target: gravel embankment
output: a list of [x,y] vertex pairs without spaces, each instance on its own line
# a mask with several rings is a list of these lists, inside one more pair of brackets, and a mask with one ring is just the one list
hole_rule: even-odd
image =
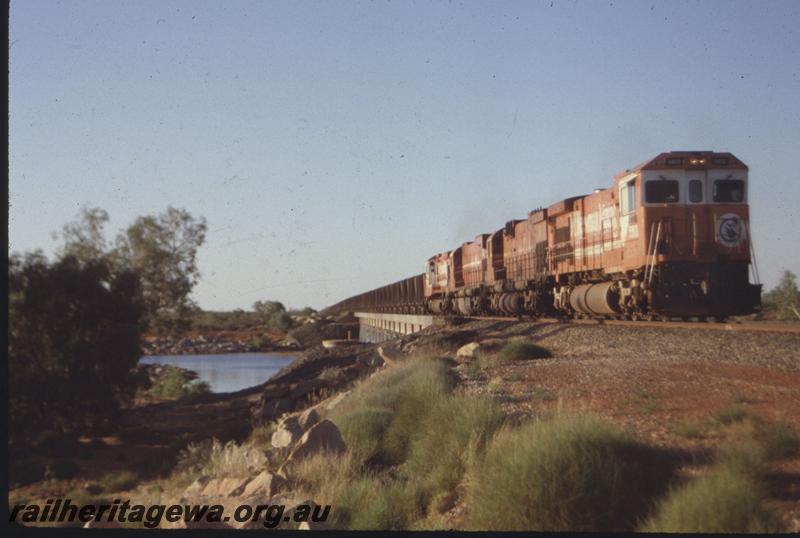
[[748,332],[674,328],[628,327],[593,325],[546,324],[531,322],[503,322],[481,321],[459,326],[458,330],[476,330],[482,339],[495,338],[523,337],[550,349],[554,355],[577,359],[612,358],[618,360],[641,359],[660,359],[706,363],[724,362],[762,366],[789,372],[800,372],[800,335],[788,333]]

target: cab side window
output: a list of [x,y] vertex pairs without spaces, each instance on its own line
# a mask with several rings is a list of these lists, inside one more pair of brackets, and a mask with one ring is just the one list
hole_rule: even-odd
[[699,203],[703,201],[703,181],[698,179],[694,179],[689,181],[689,198],[690,202],[695,203]]

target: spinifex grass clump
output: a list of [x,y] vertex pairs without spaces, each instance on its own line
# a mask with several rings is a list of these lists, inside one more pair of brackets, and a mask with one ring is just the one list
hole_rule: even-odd
[[[452,391],[455,381],[447,361],[442,359],[417,359],[376,374],[357,388],[337,410],[333,419],[343,430],[345,442],[361,451],[378,464],[398,464],[405,461],[413,436],[420,434],[420,422],[439,401]],[[379,432],[379,442],[375,445],[373,436]],[[361,429],[358,425],[368,429]]]
[[760,433],[760,439],[765,451],[765,457],[772,459],[777,459],[790,458],[800,456],[800,433],[789,424],[781,423],[775,423],[763,427]]
[[533,343],[522,340],[515,340],[508,343],[499,351],[498,358],[503,362],[524,360],[528,360],[552,357],[552,353],[547,349]]
[[641,530],[652,532],[733,533],[752,533],[775,532],[781,530],[778,520],[768,506],[766,494],[759,477],[764,469],[764,450],[754,444],[747,444],[735,449],[722,451],[716,463],[709,474],[695,479],[680,488],[674,489],[659,503],[656,514],[646,522]]
[[447,360],[418,358],[375,375],[360,385],[335,412],[333,419],[340,428],[348,448],[347,472],[329,469],[330,462],[303,463],[294,472],[303,477],[311,492],[322,490],[337,508],[335,526],[354,529],[407,529],[418,524],[433,511],[447,509],[472,459],[483,452],[488,441],[503,421],[502,413],[489,398],[468,396],[454,390],[453,375]]
[[[500,409],[490,398],[457,393],[444,398],[432,408],[420,425],[421,433],[412,443],[409,457],[404,470],[418,483],[418,501],[426,507],[436,498],[441,499],[454,492],[473,459],[482,455],[488,442],[496,431],[503,423],[504,417]],[[447,507],[439,506],[432,509],[437,510]]]
[[673,461],[663,453],[632,440],[616,429],[592,419],[573,417],[560,417],[554,419],[529,423],[514,429],[503,429],[491,444],[482,460],[476,460],[471,470],[470,493],[467,521],[468,528],[479,530],[512,530],[585,531],[630,530],[647,511],[653,499],[665,490],[672,475]]
[[715,422],[723,426],[741,422],[747,418],[748,414],[746,409],[741,404],[734,404],[721,410],[714,414],[713,419]]
[[381,441],[393,417],[392,410],[382,407],[367,406],[355,409],[344,414],[335,420],[349,449],[357,461],[369,463],[381,455]]
[[355,530],[404,530],[409,528],[415,519],[419,517],[416,507],[414,489],[413,485],[400,479],[369,474],[346,483],[340,491],[336,504],[337,520],[347,528]]
[[292,464],[290,473],[298,490],[314,498],[315,502],[334,506],[329,523],[336,529],[391,530],[408,529],[414,521],[421,517],[415,502],[413,484],[401,478],[367,469],[349,452],[337,455],[321,453]]

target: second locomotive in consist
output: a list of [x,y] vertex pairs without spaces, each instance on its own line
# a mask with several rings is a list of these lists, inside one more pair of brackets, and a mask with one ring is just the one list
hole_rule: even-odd
[[477,315],[526,315],[564,314],[580,317],[673,318],[743,315],[760,310],[760,284],[750,284],[751,247],[747,197],[748,167],[731,154],[706,151],[675,151],[662,154],[615,176],[611,186],[591,194],[564,199],[548,207],[531,211],[526,219],[512,220],[493,233],[482,234],[452,250],[436,254],[427,261],[425,273],[347,299],[327,309],[332,312],[351,311]]

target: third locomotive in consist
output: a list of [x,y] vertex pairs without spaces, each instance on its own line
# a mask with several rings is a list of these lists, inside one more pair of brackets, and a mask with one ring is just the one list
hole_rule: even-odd
[[760,284],[750,284],[751,247],[747,196],[749,168],[732,154],[706,151],[675,151],[661,154],[615,176],[611,186],[588,195],[572,197],[530,212],[526,219],[512,220],[493,233],[482,234],[452,250],[436,254],[427,261],[424,273],[344,300],[329,308],[330,312],[357,311],[475,315],[571,315],[576,317],[647,318],[717,318],[760,311]]

